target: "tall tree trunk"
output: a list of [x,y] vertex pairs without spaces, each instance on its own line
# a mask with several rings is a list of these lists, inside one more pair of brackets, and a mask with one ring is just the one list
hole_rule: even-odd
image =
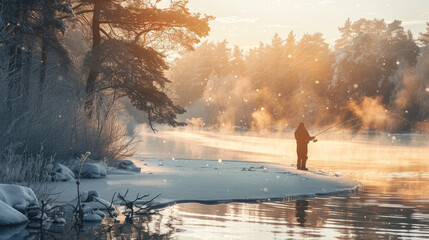
[[101,1],[94,1],[94,9],[92,23],[92,28],[93,42],[91,52],[90,69],[86,84],[86,92],[85,109],[87,116],[91,118],[94,107],[95,91],[96,81],[99,74],[99,57],[97,51],[97,47],[101,44],[100,25]]
[[40,72],[39,79],[39,89],[37,102],[37,106],[38,110],[40,110],[43,103],[43,98],[44,92],[46,88],[46,79],[47,59],[47,44],[46,33],[43,33],[42,41],[41,58]]
[[22,80],[23,84],[23,88],[22,92],[23,96],[23,102],[22,100],[23,106],[23,110],[26,111],[29,109],[30,86],[30,82],[32,63],[32,59],[33,55],[32,53],[33,49],[33,45],[31,44],[30,44],[24,55],[24,66]]
[[[7,103],[7,106],[11,114],[9,115],[13,118],[20,114],[16,111],[19,110],[16,106],[19,101],[20,96],[21,92],[22,62],[22,45],[18,41],[19,37],[17,38],[15,37],[9,47],[9,51],[8,80]],[[18,4],[18,8],[14,11],[14,17],[22,22],[21,11],[20,12],[21,4]],[[15,33],[18,36],[22,36],[20,28],[19,27]]]
[[13,45],[9,47],[9,71],[8,84],[7,101],[7,105],[11,114],[16,110],[15,108],[16,104],[19,100],[21,92],[21,86],[22,54],[22,49],[14,43]]

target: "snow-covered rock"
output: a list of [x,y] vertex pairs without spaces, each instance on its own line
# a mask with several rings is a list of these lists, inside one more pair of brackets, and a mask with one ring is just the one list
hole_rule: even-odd
[[27,215],[30,219],[35,217],[41,213],[41,209],[40,208],[37,208],[33,209],[27,209]]
[[37,198],[34,193],[32,189],[25,187],[17,185],[5,184],[0,184],[0,200],[12,207],[20,211],[21,212],[25,212],[26,210],[29,206],[39,206],[39,204]]
[[99,195],[97,191],[91,190],[93,191],[85,191],[81,192],[81,202],[90,202],[95,201],[94,198],[95,197],[99,197]]
[[22,223],[27,222],[27,217],[23,214],[4,202],[0,200],[0,210],[1,208],[0,215],[0,226],[5,226],[21,224]]
[[97,191],[93,190],[89,191],[88,192],[88,196],[90,196],[99,197],[99,193]]
[[85,214],[89,214],[93,212],[91,207],[88,206],[84,204],[82,204],[82,212]]
[[[81,174],[81,178],[101,178],[106,177],[107,173],[107,167],[105,164],[101,163],[84,163],[82,166]],[[80,166],[79,165],[75,165],[74,169],[73,169],[76,174],[78,174]]]
[[[87,191],[89,192],[83,191],[85,192],[81,192],[81,203],[85,213],[88,213],[93,211],[94,210],[107,210],[111,203],[99,197],[98,196],[98,192],[96,191]],[[77,198],[62,207],[63,211],[69,211],[73,210],[71,206],[69,205],[76,206],[77,204]],[[111,210],[115,210],[114,206],[113,205],[110,209]]]
[[45,211],[50,211],[52,208],[48,203],[45,207]]
[[83,218],[83,221],[94,222],[102,221],[104,219],[97,214],[93,213],[90,214],[85,214]]
[[86,191],[82,191],[84,192],[81,192],[80,196],[81,196],[80,200],[82,201],[80,202],[86,202],[88,198],[88,192]]
[[56,163],[53,167],[51,171],[52,182],[53,181],[71,181],[75,180],[75,174],[69,168],[62,164]]
[[103,218],[105,217],[105,213],[104,212],[100,210],[97,210],[93,212]]
[[44,213],[42,218],[42,214],[40,210],[40,214],[39,212],[37,215],[30,218],[31,221],[40,221],[41,219],[44,220],[44,221],[49,219],[49,217],[45,214]]
[[128,166],[134,164],[131,160],[122,160],[120,164],[126,166]]
[[[101,198],[94,197],[94,200],[90,202],[84,202],[85,206],[87,206],[94,210],[94,209],[107,210],[107,209],[110,205],[110,202],[107,201]],[[114,209],[112,205],[111,210],[113,210]]]
[[141,171],[141,168],[137,167],[131,160],[122,160],[118,167],[119,169],[123,169],[132,171],[139,172]]
[[57,224],[65,224],[66,222],[66,220],[64,218],[58,217],[54,219],[54,223]]

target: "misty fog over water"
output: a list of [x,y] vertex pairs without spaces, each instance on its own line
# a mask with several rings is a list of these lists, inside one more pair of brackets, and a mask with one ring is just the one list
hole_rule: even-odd
[[[303,199],[284,202],[268,202],[256,204],[242,203],[235,203],[215,205],[204,205],[193,203],[175,205],[162,211],[164,217],[175,215],[175,219],[169,225],[175,227],[172,237],[180,239],[198,238],[199,234],[204,231],[209,239],[215,239],[224,236],[231,236],[231,239],[256,239],[264,237],[283,239],[318,238],[333,239],[364,238],[368,239],[389,237],[411,239],[428,237],[429,225],[429,160],[428,136],[416,134],[391,134],[387,133],[359,134],[352,135],[341,131],[336,131],[318,136],[319,142],[310,144],[308,166],[310,170],[321,170],[328,174],[339,174],[362,182],[364,187],[362,192],[350,195],[315,199]],[[163,129],[158,134],[146,133],[141,135],[141,146],[144,152],[140,157],[240,160],[279,163],[288,165],[296,163],[296,144],[292,132],[240,132],[205,130]]]

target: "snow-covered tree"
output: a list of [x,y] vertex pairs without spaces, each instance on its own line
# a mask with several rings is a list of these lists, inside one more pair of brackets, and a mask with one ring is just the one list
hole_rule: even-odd
[[337,49],[336,53],[336,61],[334,65],[335,74],[332,82],[330,88],[335,97],[335,102],[340,103],[346,99],[364,96],[371,97],[381,95],[384,103],[389,103],[395,83],[388,80],[392,73],[400,68],[415,65],[419,50],[410,32],[405,32],[400,21],[394,21],[388,25],[382,20],[368,20],[362,19],[353,23],[350,27],[355,34],[350,43]]

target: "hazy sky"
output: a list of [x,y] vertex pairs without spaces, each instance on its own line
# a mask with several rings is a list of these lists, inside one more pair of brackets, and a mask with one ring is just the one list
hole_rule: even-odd
[[208,39],[218,41],[225,39],[232,45],[237,44],[244,48],[257,46],[260,41],[269,42],[274,34],[279,33],[282,38],[286,37],[289,31],[293,30],[299,39],[305,33],[322,32],[329,43],[333,43],[339,35],[337,26],[342,26],[348,17],[353,21],[363,18],[371,19],[376,18],[383,18],[389,22],[395,19],[402,20],[404,28],[412,30],[415,36],[420,32],[425,31],[426,26],[425,22],[429,20],[429,0],[190,0],[189,6],[192,10],[215,16],[216,20],[210,23],[212,30]]

